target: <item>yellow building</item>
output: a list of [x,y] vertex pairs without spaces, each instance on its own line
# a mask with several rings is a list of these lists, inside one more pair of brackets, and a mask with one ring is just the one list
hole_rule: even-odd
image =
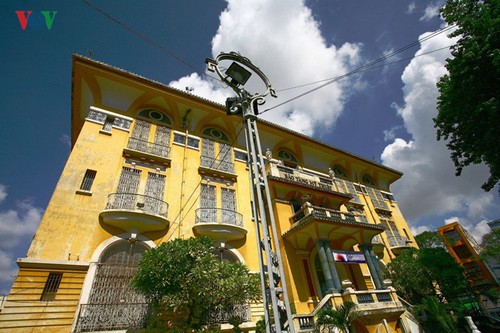
[[[72,94],[72,151],[26,257],[18,260],[19,272],[0,316],[0,332],[89,332],[123,330],[142,326],[148,306],[144,297],[131,290],[128,284],[144,251],[174,238],[208,235],[216,240],[215,252],[225,259],[244,262],[252,271],[259,271],[245,143],[241,118],[227,115],[223,106],[193,95],[81,56],[74,56]],[[259,121],[260,138],[266,154],[266,166],[289,297],[294,315],[293,324],[297,331],[308,331],[314,324],[314,315],[323,307],[353,301],[361,315],[352,325],[354,332],[378,332],[381,326],[391,332],[409,332],[403,316],[404,309],[389,281],[384,278],[385,265],[404,249],[416,244],[389,186],[401,177],[401,173],[269,122]],[[247,318],[244,327],[252,328],[263,313],[262,304],[251,304],[244,311]]]

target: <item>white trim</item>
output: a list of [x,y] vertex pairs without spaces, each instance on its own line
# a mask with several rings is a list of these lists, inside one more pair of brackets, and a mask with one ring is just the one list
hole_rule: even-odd
[[123,115],[119,114],[109,111],[93,106],[90,106],[90,110],[91,110],[105,114],[114,118],[119,118],[132,122],[133,120],[133,118]]

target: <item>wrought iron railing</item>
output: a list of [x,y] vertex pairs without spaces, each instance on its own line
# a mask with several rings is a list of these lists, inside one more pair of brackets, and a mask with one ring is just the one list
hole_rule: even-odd
[[292,224],[298,222],[302,219],[311,216],[317,218],[349,222],[357,222],[354,214],[343,212],[322,207],[314,206],[308,206],[300,210],[291,217]]
[[169,158],[170,147],[150,142],[136,138],[130,137],[129,139],[127,148],[138,151],[161,157]]
[[230,161],[221,160],[206,156],[201,156],[201,166],[207,168],[211,169],[228,173],[233,173],[234,175],[234,162]]
[[206,324],[224,324],[229,323],[231,318],[237,317],[243,322],[247,322],[251,321],[251,310],[249,304],[242,304],[238,305],[234,305],[227,309],[223,309],[216,311],[212,311],[209,316],[207,320]]
[[409,247],[408,241],[407,238],[400,235],[388,235],[387,237],[390,247]]
[[240,227],[244,227],[243,222],[243,215],[235,211],[226,209],[216,208],[200,208],[196,210],[196,216],[195,223],[212,223],[227,224],[234,225]]
[[167,218],[168,212],[168,203],[156,198],[149,196],[132,193],[113,193],[108,196],[108,200],[106,210],[121,210],[119,209],[129,210],[146,213],[153,215],[158,215]]
[[132,303],[128,304],[82,304],[80,305],[78,317],[74,332],[92,332],[101,331],[122,330],[134,328],[143,328],[145,327],[147,315],[149,307],[149,303]]

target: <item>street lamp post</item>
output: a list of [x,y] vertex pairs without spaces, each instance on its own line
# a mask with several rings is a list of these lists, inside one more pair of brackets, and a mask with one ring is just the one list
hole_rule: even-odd
[[[226,110],[228,115],[242,115],[244,124],[249,166],[253,215],[255,219],[255,223],[260,269],[261,284],[264,302],[266,333],[283,332],[289,332],[294,333],[294,329],[285,280],[273,210],[257,125],[258,105],[265,104],[265,97],[269,94],[276,98],[276,94],[266,76],[248,59],[235,52],[229,53],[222,53],[214,60],[206,58],[207,69],[212,72],[216,72],[221,79],[237,93],[238,97],[228,98],[226,102]],[[249,70],[258,75],[265,85],[266,91],[262,93],[249,94],[243,87],[252,74]],[[219,61],[234,61],[223,74],[219,67]]]

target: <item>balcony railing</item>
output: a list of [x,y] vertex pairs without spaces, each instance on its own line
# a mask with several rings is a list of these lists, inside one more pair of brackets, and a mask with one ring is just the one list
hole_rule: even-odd
[[212,311],[207,319],[206,324],[212,325],[215,324],[228,324],[231,318],[237,317],[243,322],[247,322],[251,321],[251,310],[249,304],[242,304],[240,305],[235,305],[227,309],[223,309],[216,311]]
[[212,223],[232,225],[243,228],[244,227],[243,220],[243,215],[235,211],[226,209],[214,208],[200,208],[196,210],[196,217],[195,222],[196,224],[207,223]]
[[133,150],[145,153],[156,156],[159,156],[165,158],[169,158],[170,147],[142,140],[136,138],[130,137],[128,143],[127,148]]
[[322,176],[318,174],[306,171],[302,169],[297,169],[274,163],[267,163],[267,172],[268,176],[282,179],[289,182],[309,187],[315,188],[319,190],[342,194],[350,197],[349,193],[347,193],[338,179],[332,179],[327,175]]
[[339,304],[339,302],[352,302],[357,305],[353,310],[363,316],[382,317],[387,314],[396,312],[403,313],[405,309],[399,300],[394,288],[390,287],[389,289],[379,290],[372,290],[356,291],[351,288],[346,289],[342,294],[329,294],[324,297],[313,312],[309,314],[300,314],[294,316],[294,325],[297,331],[308,331],[315,328],[316,317],[318,312],[322,309],[327,308],[332,308],[334,304]]
[[108,202],[105,210],[126,210],[161,216],[162,217],[167,218],[168,212],[168,203],[156,198],[150,196],[137,194],[133,193],[113,193],[108,196]]
[[301,220],[306,217],[325,219],[338,221],[355,222],[367,223],[367,221],[359,218],[353,214],[316,206],[311,205],[300,210],[290,218],[290,222],[293,224]]
[[123,330],[143,328],[145,327],[147,315],[149,307],[149,303],[133,303],[131,304],[82,304],[80,307],[77,323],[74,332],[91,332],[102,331]]
[[391,248],[396,247],[409,247],[407,238],[399,235],[388,235],[387,237],[389,244],[389,245]]
[[201,160],[200,163],[201,167],[223,172],[228,173],[234,174],[234,162],[230,161],[221,160],[206,156],[201,156]]

